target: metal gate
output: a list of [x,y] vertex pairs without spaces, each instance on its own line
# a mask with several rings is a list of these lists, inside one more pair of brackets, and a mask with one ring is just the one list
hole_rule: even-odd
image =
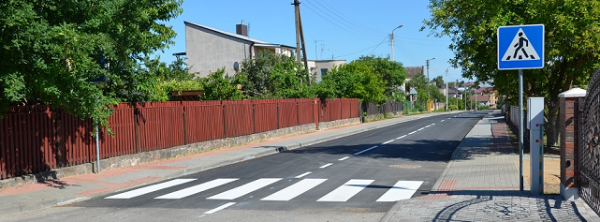
[[579,127],[578,160],[577,160],[579,171],[579,194],[597,214],[600,214],[600,126],[600,69],[592,77],[585,99],[579,99],[579,112],[580,116],[579,123]]

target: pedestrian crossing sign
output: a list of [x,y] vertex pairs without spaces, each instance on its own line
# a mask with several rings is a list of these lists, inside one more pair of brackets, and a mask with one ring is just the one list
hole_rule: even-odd
[[504,26],[498,28],[498,70],[504,70],[529,69],[540,69],[544,67],[544,24],[538,24],[536,25]]

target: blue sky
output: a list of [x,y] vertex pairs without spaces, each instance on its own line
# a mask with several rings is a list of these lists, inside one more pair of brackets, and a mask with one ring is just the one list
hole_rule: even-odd
[[[308,59],[344,59],[348,62],[356,59],[362,55],[389,56],[391,51],[389,36],[393,29],[402,24],[405,26],[394,31],[394,59],[406,66],[425,66],[427,59],[436,58],[430,61],[430,78],[445,74],[448,67],[450,82],[461,78],[461,69],[452,69],[447,61],[453,57],[453,52],[447,48],[451,42],[448,37],[438,38],[430,35],[430,30],[419,31],[423,24],[423,20],[430,18],[429,1],[421,0],[372,0],[368,1],[316,0],[303,0],[300,6]],[[161,53],[161,60],[167,62],[174,60],[173,52],[185,52],[185,35],[184,20],[235,33],[235,25],[242,21],[250,27],[249,33],[250,37],[274,43],[295,46],[295,26],[293,0],[254,0],[250,1],[230,0],[185,0],[183,4],[183,14],[167,22],[179,35],[174,39],[176,43]]]

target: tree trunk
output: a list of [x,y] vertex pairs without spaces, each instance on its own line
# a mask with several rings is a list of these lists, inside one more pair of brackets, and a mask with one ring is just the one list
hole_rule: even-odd
[[544,125],[545,125],[545,129],[547,138],[547,147],[553,146],[557,146],[558,139],[559,135],[559,128],[558,130],[559,124],[559,111],[558,113],[559,106],[558,101],[549,101],[547,104],[548,111],[547,120]]

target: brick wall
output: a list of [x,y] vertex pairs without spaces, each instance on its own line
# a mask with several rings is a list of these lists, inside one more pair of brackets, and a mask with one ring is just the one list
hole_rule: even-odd
[[577,162],[577,136],[579,116],[578,115],[579,104],[578,102],[579,98],[568,98],[562,97],[560,100],[560,107],[559,124],[560,134],[561,156],[561,176],[560,174],[561,183],[567,188],[577,188],[577,179],[578,175]]

